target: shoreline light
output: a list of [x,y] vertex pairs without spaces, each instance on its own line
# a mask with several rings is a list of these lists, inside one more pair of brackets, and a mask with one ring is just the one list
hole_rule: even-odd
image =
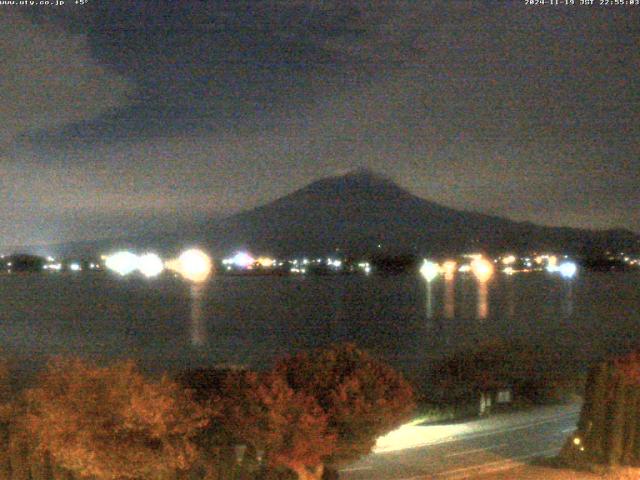
[[246,252],[238,252],[235,256],[230,259],[232,264],[242,268],[245,268],[255,263],[256,261],[251,255]]
[[420,273],[427,282],[431,282],[438,276],[440,272],[440,268],[438,264],[425,259],[420,269]]
[[122,276],[126,276],[134,271],[138,268],[139,260],[138,256],[128,251],[120,251],[106,257],[105,262],[106,267]]
[[139,257],[138,262],[138,269],[146,278],[150,278],[155,277],[162,273],[164,269],[164,265],[163,262],[159,256],[153,253],[148,253]]
[[577,271],[577,266],[575,263],[571,262],[564,262],[557,267],[562,277],[566,278],[570,278],[574,277]]
[[480,257],[473,260],[471,264],[471,269],[473,273],[480,282],[486,282],[493,276],[494,270],[493,264],[484,258]]
[[190,249],[185,251],[176,259],[166,262],[165,267],[178,273],[185,279],[197,283],[205,282],[212,272],[212,262],[210,257],[204,252],[198,249]]
[[441,270],[447,280],[453,278],[457,270],[457,264],[456,262],[452,260],[447,260],[449,261],[445,261],[442,265]]

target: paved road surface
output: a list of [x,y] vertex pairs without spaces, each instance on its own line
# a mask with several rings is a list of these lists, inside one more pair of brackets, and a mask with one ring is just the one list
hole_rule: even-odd
[[403,427],[380,441],[375,452],[357,463],[340,471],[340,480],[420,480],[437,479],[448,480],[472,478],[479,475],[513,468],[532,458],[557,454],[566,438],[575,428],[580,408],[579,404],[537,408],[531,411],[496,415],[475,421],[445,426],[409,426]]

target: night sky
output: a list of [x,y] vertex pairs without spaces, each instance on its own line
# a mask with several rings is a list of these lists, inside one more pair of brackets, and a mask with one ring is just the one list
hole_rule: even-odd
[[121,235],[174,224],[176,220],[229,214],[276,199],[317,179],[365,166],[388,176],[417,195],[450,206],[545,224],[597,228],[623,227],[640,231],[640,7],[526,6],[524,1],[358,1],[345,0],[116,2],[92,0],[86,6],[36,7],[0,6],[0,152],[1,160],[0,245],[47,243]]

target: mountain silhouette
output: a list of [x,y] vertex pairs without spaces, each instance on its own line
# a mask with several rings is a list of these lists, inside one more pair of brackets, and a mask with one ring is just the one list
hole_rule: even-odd
[[205,239],[214,252],[227,252],[231,249],[244,247],[256,252],[266,252],[276,255],[310,254],[323,254],[336,251],[355,254],[386,253],[390,254],[411,253],[429,254],[454,253],[479,250],[501,252],[506,250],[525,251],[549,249],[583,253],[609,249],[638,250],[640,238],[632,232],[624,230],[595,231],[580,229],[547,227],[474,212],[455,210],[413,195],[389,179],[365,169],[359,169],[345,175],[321,179],[303,188],[270,203],[223,219],[205,222],[198,235]]
[[640,252],[640,236],[628,230],[594,230],[542,226],[527,222],[517,222],[501,217],[449,208],[414,195],[387,178],[365,169],[359,169],[344,175],[324,178],[270,203],[220,219],[210,219],[183,226],[172,232],[149,232],[129,238],[76,242],[53,246],[51,251],[65,255],[99,254],[117,248],[149,249],[174,253],[186,246],[196,245],[208,249],[217,259],[240,249],[247,249],[256,254],[268,254],[280,256],[299,255],[321,255],[337,252],[359,256],[380,254],[385,255],[411,254],[434,255],[482,251],[489,253],[515,252],[522,253],[547,250],[582,255],[600,255],[604,252]]

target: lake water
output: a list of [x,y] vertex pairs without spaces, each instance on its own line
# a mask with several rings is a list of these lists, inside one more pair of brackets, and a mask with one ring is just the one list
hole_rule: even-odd
[[484,339],[499,338],[542,344],[559,353],[564,366],[579,369],[608,353],[628,351],[640,341],[640,272],[606,273],[581,272],[572,281],[544,273],[497,275],[486,285],[479,285],[472,276],[459,275],[452,282],[439,278],[432,282],[430,296],[425,281],[418,276],[240,277],[213,277],[208,284],[194,287],[172,277],[149,281],[137,278],[118,279],[107,274],[9,275],[0,276],[0,345],[7,354],[37,363],[50,354],[76,354],[102,361],[117,358],[135,358],[147,371],[176,370],[188,367],[218,364],[236,364],[260,367],[269,364],[276,356],[336,341],[351,341],[382,357],[411,376],[425,369],[436,358]]

